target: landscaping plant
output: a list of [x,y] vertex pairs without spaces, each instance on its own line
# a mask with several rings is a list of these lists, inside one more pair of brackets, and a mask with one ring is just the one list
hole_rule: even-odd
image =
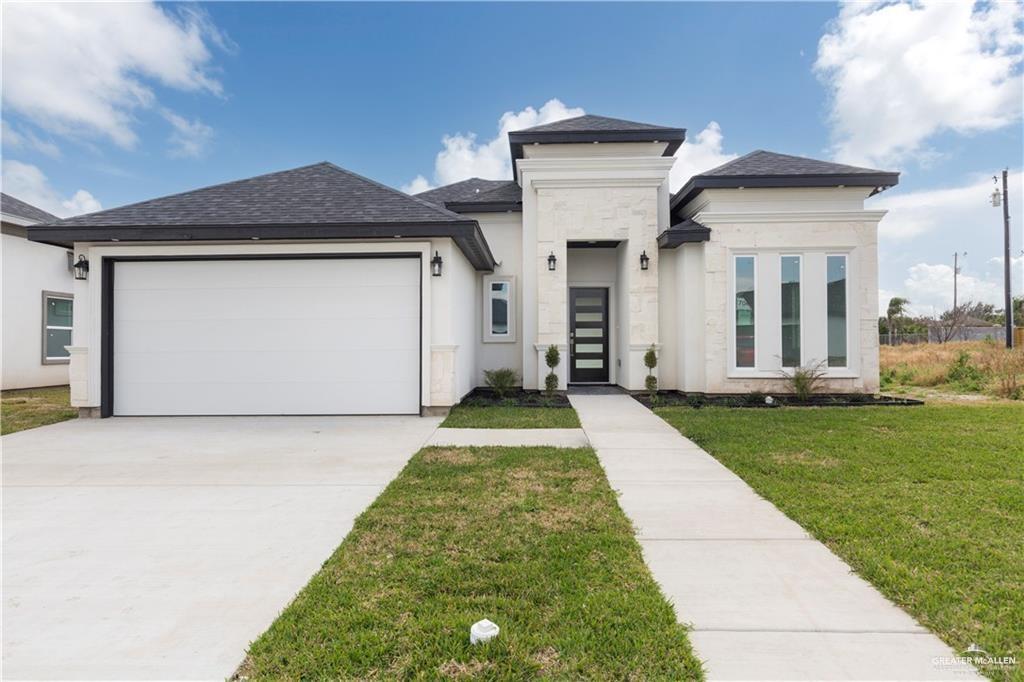
[[799,401],[806,401],[820,389],[825,374],[824,363],[817,363],[794,368],[791,374],[785,374],[792,392]]
[[644,355],[644,365],[648,368],[648,373],[645,379],[645,386],[652,404],[657,403],[657,394],[658,382],[657,377],[653,375],[653,370],[657,365],[657,356],[655,347],[653,343]]
[[545,356],[545,362],[550,371],[545,378],[545,393],[551,399],[558,387],[559,379],[554,369],[560,364],[560,353],[556,345],[552,344],[547,349]]
[[501,368],[493,370],[484,370],[485,380],[487,384],[499,398],[505,398],[510,395],[516,386],[519,380],[516,370],[509,368]]

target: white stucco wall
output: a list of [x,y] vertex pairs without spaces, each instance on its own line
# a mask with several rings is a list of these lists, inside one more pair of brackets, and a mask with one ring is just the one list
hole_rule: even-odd
[[476,385],[485,385],[483,371],[510,367],[522,377],[523,343],[522,219],[522,213],[518,212],[467,214],[469,218],[476,219],[479,223],[497,264],[493,274],[497,276],[509,276],[513,278],[513,299],[515,340],[511,342],[505,341],[485,341],[483,331],[483,280],[490,273],[477,273],[477,317],[476,348],[477,358],[475,374]]
[[3,233],[2,238],[2,315],[2,389],[38,387],[68,384],[69,376],[68,364],[43,364],[43,309],[42,292],[73,293],[73,276],[69,270],[66,249],[28,241],[19,235]]

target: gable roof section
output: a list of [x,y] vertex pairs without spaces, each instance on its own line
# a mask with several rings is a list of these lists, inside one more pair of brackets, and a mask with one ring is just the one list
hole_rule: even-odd
[[414,195],[420,198],[426,199],[457,213],[490,212],[513,212],[522,210],[522,190],[515,181],[503,180],[485,180],[478,178],[472,178]]
[[0,211],[4,216],[8,216],[19,219],[28,223],[50,222],[59,220],[58,217],[34,206],[5,193],[0,193]]
[[324,161],[317,164],[217,185],[32,227],[29,231],[29,239],[67,246],[76,241],[168,241],[257,239],[357,239],[401,237],[451,237],[477,269],[491,270],[495,262],[477,223],[425,200],[413,197]]
[[461,181],[442,186],[413,195],[418,198],[442,207],[448,202],[463,201],[471,200],[478,195],[492,190],[512,181],[500,180],[488,180],[474,177]]
[[673,210],[689,202],[703,189],[749,187],[774,187],[778,188],[854,186],[874,188],[873,194],[898,184],[899,173],[859,167],[761,150],[757,150],[693,177],[672,198],[671,206]]
[[527,144],[561,144],[607,142],[666,142],[667,146],[662,156],[672,156],[685,139],[685,129],[666,127],[594,115],[583,115],[508,133],[514,171],[517,161],[523,157],[523,146]]

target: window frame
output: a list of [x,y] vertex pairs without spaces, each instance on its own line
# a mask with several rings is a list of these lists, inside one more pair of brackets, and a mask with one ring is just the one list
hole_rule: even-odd
[[[805,302],[805,252],[779,252],[779,290],[780,294],[779,319],[779,362],[782,370],[794,370],[804,366],[806,345],[805,340],[806,323],[804,318],[806,309]],[[799,355],[798,364],[794,366],[786,366],[784,358],[782,344],[782,289],[783,283],[782,271],[784,258],[798,258],[798,279],[799,295],[798,299],[799,307]]]
[[[483,313],[482,317],[483,325],[482,342],[487,343],[515,343],[517,338],[517,329],[516,322],[517,314],[515,277],[511,275],[484,275],[483,280]],[[508,308],[508,334],[494,334],[492,326],[492,292],[491,285],[496,282],[508,284],[507,304]]]
[[73,331],[73,326],[54,326],[48,325],[47,314],[48,301],[52,299],[65,300],[72,302],[72,315],[74,308],[74,294],[71,293],[42,290],[41,338],[41,364],[46,365],[70,364],[70,354],[65,357],[49,357],[47,354],[47,333],[50,329],[59,330]]
[[[758,252],[739,252],[733,253],[730,261],[731,269],[729,280],[730,284],[728,334],[729,343],[727,350],[730,356],[729,361],[730,373],[741,375],[745,373],[755,373],[759,372],[758,357],[759,344],[758,321],[758,283],[759,273]],[[738,366],[737,359],[736,308],[737,279],[736,274],[737,260],[740,258],[751,258],[753,262],[753,280],[755,303],[753,314],[754,342],[753,347],[753,364],[749,366]]]
[[[825,352],[824,365],[827,372],[836,371],[841,372],[852,369],[851,365],[850,312],[850,296],[851,262],[850,254],[846,252],[825,251],[825,308],[824,312],[825,326]],[[844,284],[844,302],[845,316],[844,333],[845,363],[841,365],[830,365],[829,360],[829,352],[828,345],[829,341],[828,290],[828,260],[833,257],[843,257],[845,269]]]

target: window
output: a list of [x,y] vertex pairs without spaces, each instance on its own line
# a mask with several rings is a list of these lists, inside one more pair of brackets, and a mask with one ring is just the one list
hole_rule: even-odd
[[735,362],[737,368],[753,368],[755,364],[755,256],[736,256],[735,261],[734,283],[735,287],[735,318],[734,323],[735,345]]
[[799,367],[801,363],[801,294],[800,290],[801,268],[801,255],[787,255],[781,257],[781,355],[783,367]]
[[484,277],[485,292],[484,311],[484,340],[492,342],[511,342],[515,340],[515,312],[513,294],[513,279],[509,277]]
[[847,367],[847,257],[843,255],[828,255],[827,260],[827,344],[828,358],[827,363],[829,367]]
[[64,348],[72,343],[72,325],[73,295],[67,294],[43,291],[43,321],[42,364],[59,364],[69,362],[69,352]]

